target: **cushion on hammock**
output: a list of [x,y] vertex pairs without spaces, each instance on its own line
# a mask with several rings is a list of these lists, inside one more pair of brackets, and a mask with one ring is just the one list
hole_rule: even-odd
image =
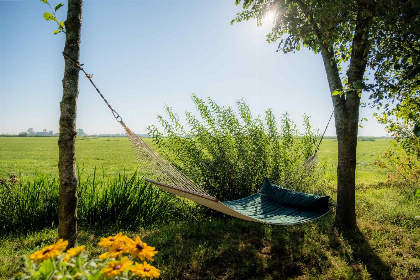
[[329,209],[328,205],[330,198],[329,196],[321,196],[309,194],[298,192],[284,188],[274,185],[266,178],[263,183],[261,193],[265,195],[271,199],[279,203],[289,206],[315,211],[325,211]]

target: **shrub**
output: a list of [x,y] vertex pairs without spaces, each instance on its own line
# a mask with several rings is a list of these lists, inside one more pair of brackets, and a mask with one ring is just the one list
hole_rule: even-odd
[[388,182],[396,186],[413,188],[418,186],[420,182],[420,137],[415,134],[419,126],[403,121],[403,122],[396,120],[385,118],[382,122],[386,121],[388,131],[392,133],[392,135],[395,139],[395,141],[390,149],[379,159],[374,163],[380,168],[388,170]]
[[166,152],[167,158],[186,175],[211,194],[222,200],[236,199],[249,195],[259,189],[265,177],[284,186],[298,190],[314,192],[315,189],[322,190],[324,185],[320,171],[317,165],[309,165],[304,168],[302,166],[306,159],[314,153],[317,138],[310,125],[308,116],[304,117],[304,132],[300,133],[288,114],[283,114],[279,128],[272,111],[268,108],[264,118],[252,116],[248,105],[242,100],[237,102],[237,113],[230,107],[221,107],[209,98],[207,103],[193,94],[192,98],[200,116],[186,112],[186,128],[182,125],[179,117],[171,108],[166,107],[168,119],[158,116],[163,132],[155,126],[149,126],[149,133],[161,149]]
[[394,186],[405,187],[409,188],[418,187],[420,180],[420,159],[415,155],[411,154],[398,142],[394,142],[391,147],[381,158],[373,163],[380,168],[385,169],[389,171],[388,176],[388,182]]

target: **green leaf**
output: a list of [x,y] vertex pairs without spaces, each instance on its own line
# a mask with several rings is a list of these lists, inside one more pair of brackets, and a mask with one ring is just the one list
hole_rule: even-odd
[[45,12],[43,15],[44,19],[48,21],[52,20],[57,21],[56,17],[52,14],[48,12]]
[[60,3],[56,5],[55,10],[56,11],[61,8],[64,4],[62,3]]
[[332,94],[333,96],[338,95],[340,95],[341,96],[343,92],[340,90],[334,90]]
[[44,260],[41,264],[41,265],[38,270],[45,278],[43,279],[46,279],[54,273],[54,267],[51,258],[50,259]]
[[49,4],[48,0],[41,0],[41,2],[48,4]]
[[60,21],[59,24],[60,29],[63,29],[64,27],[64,22],[62,21]]
[[362,80],[357,80],[357,81],[353,83],[353,88],[356,89],[361,89],[365,88],[365,84],[364,83]]
[[61,32],[58,30],[56,30],[52,33],[55,35]]

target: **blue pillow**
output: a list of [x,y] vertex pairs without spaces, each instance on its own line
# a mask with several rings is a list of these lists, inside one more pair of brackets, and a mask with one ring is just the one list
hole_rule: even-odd
[[329,196],[321,196],[310,194],[303,193],[291,190],[274,185],[266,178],[263,183],[262,187],[261,192],[267,196],[271,199],[284,205],[316,211],[324,211],[328,210],[328,205],[330,198]]

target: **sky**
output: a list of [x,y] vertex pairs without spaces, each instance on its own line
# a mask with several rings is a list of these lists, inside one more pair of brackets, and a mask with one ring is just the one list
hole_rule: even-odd
[[[210,97],[220,105],[234,107],[237,100],[245,99],[254,115],[263,115],[266,109],[271,108],[278,119],[287,112],[300,128],[304,114],[308,115],[313,128],[323,131],[333,108],[321,55],[305,49],[295,53],[287,54],[276,52],[277,44],[268,44],[265,37],[272,27],[269,19],[264,20],[262,27],[258,27],[255,20],[230,25],[231,21],[242,8],[234,5],[234,0],[158,0],[150,1],[84,0],[83,7],[81,54],[80,60],[101,91],[130,128],[137,133],[145,133],[147,125],[158,124],[156,115],[165,113],[164,106],[168,105],[182,117],[186,111],[196,112],[191,97],[192,93],[203,99]],[[48,6],[38,0],[18,1],[0,1],[0,134],[16,134],[32,128],[36,131],[51,130],[58,132],[64,63],[62,55],[65,39],[65,34],[52,35],[56,27],[55,22],[43,20],[43,13],[49,11]],[[81,75],[77,114],[77,127],[90,134],[124,133],[122,127],[116,122],[108,108],[85,77]],[[360,118],[369,118],[358,131],[361,136],[385,136],[385,130],[372,116],[375,109],[361,108]],[[65,21],[67,1],[60,1],[65,4],[57,13],[58,20]],[[325,135],[336,135],[333,120]],[[50,0],[51,6],[61,2]],[[368,101],[367,96],[363,96],[362,101]]]

